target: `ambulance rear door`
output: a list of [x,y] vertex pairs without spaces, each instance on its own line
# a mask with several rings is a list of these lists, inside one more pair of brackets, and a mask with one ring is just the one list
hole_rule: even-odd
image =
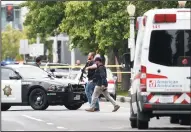
[[[165,14],[165,13],[159,13],[155,14],[154,19],[160,23],[154,23],[151,25],[152,29],[150,36],[149,45],[148,62],[146,66],[147,78],[147,92],[162,93],[170,94],[173,96],[164,96],[164,98],[161,98],[160,102],[173,103],[174,101],[174,93],[182,93],[179,103],[182,103],[186,98],[187,103],[190,103],[190,97],[186,95],[190,92],[190,88],[191,82],[190,84],[191,70],[190,66],[191,64],[191,38],[190,17],[190,13],[186,12],[179,12],[175,13],[166,13],[165,17],[161,16]],[[161,21],[168,19],[168,23]]]

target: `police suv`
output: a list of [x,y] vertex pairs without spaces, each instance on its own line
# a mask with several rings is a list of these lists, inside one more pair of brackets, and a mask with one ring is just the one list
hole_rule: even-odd
[[[136,43],[134,63],[132,71],[131,98],[130,104],[131,108],[131,114],[130,119],[132,128],[144,129],[148,129],[149,125],[150,118],[157,117],[158,120],[160,116],[167,116],[171,117],[171,123],[178,123],[186,125],[190,125],[191,113],[191,46],[191,9],[155,9],[147,11],[142,17],[139,17],[137,27],[138,25],[138,34]],[[125,54],[124,58],[129,59],[129,54]]]
[[85,93],[84,86],[76,84],[71,80],[64,81],[63,79],[58,79],[53,77],[43,70],[37,67],[29,65],[7,65],[5,66],[1,66],[1,110],[4,111],[8,110],[11,106],[19,106],[23,105],[27,106],[29,105],[35,110],[43,110],[47,109],[49,105],[63,105],[70,110],[76,110],[82,106],[82,104],[87,102],[87,97],[86,99]]

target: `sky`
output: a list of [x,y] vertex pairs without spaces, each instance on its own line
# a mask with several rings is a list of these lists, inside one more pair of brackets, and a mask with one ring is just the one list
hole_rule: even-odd
[[24,1],[1,1],[1,5],[12,4],[19,4],[23,2],[26,2]]

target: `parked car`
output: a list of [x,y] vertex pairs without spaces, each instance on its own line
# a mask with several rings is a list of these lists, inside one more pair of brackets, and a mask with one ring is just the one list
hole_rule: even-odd
[[80,77],[82,72],[81,71],[81,70],[76,71],[78,70],[71,70],[67,78],[68,79],[74,80],[75,82],[85,86],[88,80],[87,78],[87,74],[85,73],[83,74],[84,78],[83,76],[82,81],[80,81]]
[[2,81],[1,96],[1,110],[4,111],[8,110],[11,106],[21,106],[25,105],[26,106],[30,106],[35,110],[43,110],[47,109],[49,105],[64,105],[67,109],[72,110],[76,110],[80,108],[83,104],[87,102],[87,99],[85,95],[85,90],[83,86],[76,83],[72,80],[67,79],[67,80],[55,78],[43,70],[35,66],[27,65],[8,65],[4,66],[1,66],[1,77]]
[[[116,94],[117,88],[117,77],[113,75],[112,71],[108,68],[106,69],[107,71],[107,76],[108,86],[108,90],[109,94],[113,97],[114,100],[116,100],[117,92]],[[68,78],[76,81],[77,82],[78,82],[81,84],[86,85],[87,80],[88,82],[87,75],[87,74],[82,75],[84,76],[84,77],[82,81],[83,82],[79,82],[79,78],[80,78],[81,74],[81,73],[80,69],[79,71],[74,70],[76,71],[72,71],[72,69],[68,77]],[[104,97],[101,93],[100,98],[103,97]]]
[[[117,88],[117,76],[114,76],[112,72],[109,68],[106,68],[107,72],[107,74],[108,88],[107,89],[111,97],[113,97],[114,100],[116,100],[117,92],[116,94]],[[104,97],[101,93],[100,97]]]
[[[71,68],[60,67],[63,66],[70,66],[68,64],[56,63],[47,63],[43,65],[40,65],[44,68],[43,69],[49,73],[54,75],[55,77],[60,78],[67,78],[69,74]],[[53,68],[50,67],[53,66]]]

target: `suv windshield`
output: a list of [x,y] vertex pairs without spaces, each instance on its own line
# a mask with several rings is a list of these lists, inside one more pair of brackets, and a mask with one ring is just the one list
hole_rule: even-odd
[[[151,36],[149,51],[149,61],[154,63],[166,66],[190,66],[191,60],[191,30],[154,30],[156,31],[152,31]],[[183,65],[182,62],[183,59],[187,59],[188,61],[187,65]]]
[[21,67],[17,68],[18,71],[20,75],[24,78],[44,78],[48,77],[48,73],[43,70],[39,68],[34,66],[29,66],[31,67]]

